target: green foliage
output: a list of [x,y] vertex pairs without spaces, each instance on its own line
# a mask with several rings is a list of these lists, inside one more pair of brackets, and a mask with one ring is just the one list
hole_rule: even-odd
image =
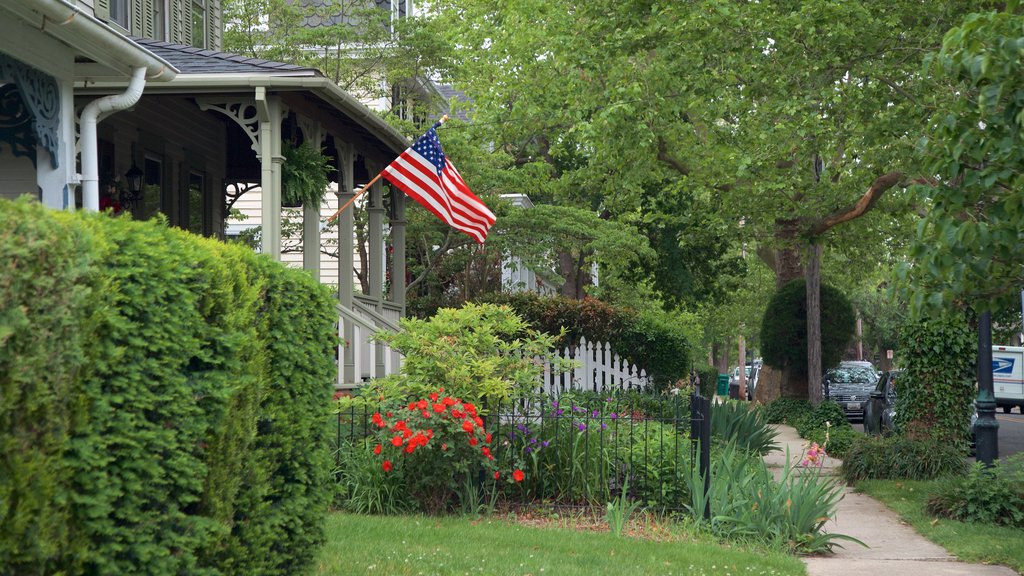
[[318,147],[308,140],[297,146],[285,140],[282,144],[282,154],[285,160],[282,166],[282,204],[289,206],[308,206],[319,207],[326,193],[329,182],[328,175],[332,169],[330,158],[324,155]]
[[929,438],[965,450],[975,388],[973,364],[977,350],[976,337],[972,334],[962,313],[951,312],[940,316],[907,322],[902,329],[900,338],[904,372],[896,381],[895,427],[910,438]]
[[508,295],[490,295],[486,300],[509,305],[535,329],[548,334],[559,335],[557,346],[566,346],[584,337],[593,342],[608,342],[614,351],[646,370],[659,387],[668,387],[680,379],[688,378],[694,346],[691,333],[676,317],[668,313],[640,312],[608,304],[599,300],[588,298],[577,300],[560,297],[548,297],[527,293]]
[[967,522],[993,524],[1024,529],[1024,455],[1017,454],[998,461],[990,468],[979,462],[974,463],[964,477],[952,478],[939,485],[928,502],[927,511],[938,516]]
[[[789,369],[795,375],[806,375],[807,368],[806,285],[804,279],[797,279],[783,286],[772,299],[764,313],[761,330],[761,351],[766,364],[779,369]],[[842,292],[823,283],[820,290],[821,314],[821,356],[822,366],[833,366],[839,362],[854,332],[855,316],[852,306]]]
[[717,383],[718,371],[714,366],[706,365],[704,366],[696,366],[696,371],[700,381],[700,394],[709,399],[715,395]]
[[369,439],[361,439],[350,442],[344,442],[339,449],[337,459],[341,464],[335,472],[337,487],[336,502],[342,509],[359,514],[382,514],[393,515],[412,510],[416,507],[403,485],[403,477],[398,474],[389,474],[382,469],[381,464],[372,451],[375,444]]
[[568,364],[552,355],[555,337],[532,330],[510,307],[468,303],[460,309],[441,309],[432,318],[425,320],[409,318],[401,320],[402,331],[394,333],[382,332],[375,337],[401,352],[404,356],[400,374],[372,381],[370,397],[383,396],[386,401],[425,397],[443,387],[447,394],[484,406],[485,402],[495,404],[509,398],[522,396],[532,391],[540,377],[542,368],[532,358],[549,356],[558,370]]
[[851,427],[843,410],[835,401],[825,400],[813,409],[809,408],[790,422],[801,436],[807,438],[807,434],[813,430],[823,430],[829,426],[834,428]]
[[962,452],[959,448],[933,440],[913,440],[903,437],[876,437],[864,435],[856,435],[841,465],[841,473],[845,480],[850,483],[865,479],[899,479],[922,480],[963,473],[966,467]]
[[621,537],[624,528],[630,517],[635,511],[639,507],[640,503],[632,500],[628,497],[628,480],[623,486],[620,494],[606,505],[606,513],[605,517],[608,524],[610,532],[617,537]]
[[856,438],[864,435],[848,424],[846,425],[827,428],[818,428],[809,430],[806,435],[801,436],[811,442],[815,442],[826,451],[828,455],[840,459],[846,458]]
[[842,540],[858,542],[851,537],[823,530],[825,524],[835,513],[836,507],[842,496],[842,489],[834,479],[807,473],[796,473],[788,461],[780,481],[776,482],[760,458],[729,444],[724,449],[713,454],[707,498],[702,498],[705,480],[696,467],[687,477],[691,500],[688,508],[694,519],[702,522],[708,505],[712,514],[710,524],[713,532],[728,537],[747,538],[804,553],[826,552]]
[[940,180],[918,187],[920,206],[927,206],[909,261],[902,271],[903,279],[911,279],[912,304],[919,309],[925,306],[940,308],[966,301],[980,311],[1019,305],[1019,288],[1024,282],[1024,246],[1019,237],[1024,197],[1024,67],[1021,55],[1021,30],[1024,25],[1024,16],[1010,2],[1004,12],[983,12],[967,15],[958,26],[946,32],[940,51],[926,58],[925,72],[950,83],[949,92],[958,96],[947,106],[937,108],[929,124],[929,137],[921,139],[920,154],[927,164],[927,174],[937,174]]
[[764,407],[766,415],[767,421],[774,424],[788,424],[795,427],[800,420],[808,413],[812,410],[810,404],[807,400],[788,398],[778,398]]
[[333,376],[334,317],[330,296],[307,275],[280,267],[245,250],[170,229],[157,222],[138,222],[96,214],[51,212],[34,203],[0,201],[0,222],[8,233],[0,236],[0,337],[4,340],[0,355],[0,444],[3,448],[0,481],[0,564],[17,573],[143,573],[148,574],[289,573],[309,563],[320,538],[319,520],[326,511],[327,491],[322,425]]
[[723,442],[734,444],[741,449],[762,456],[779,448],[775,441],[777,433],[769,427],[765,415],[760,409],[745,402],[735,401],[727,401],[720,404],[713,404],[711,411],[711,433]]

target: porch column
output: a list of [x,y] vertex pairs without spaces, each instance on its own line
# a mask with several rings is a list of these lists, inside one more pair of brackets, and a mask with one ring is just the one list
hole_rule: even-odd
[[[383,308],[383,269],[384,265],[383,240],[383,217],[384,211],[382,195],[382,184],[380,179],[370,187],[370,203],[368,211],[368,227],[369,295],[376,303],[377,312],[381,312]],[[380,167],[375,165],[370,168],[370,173],[376,173]]]
[[[320,266],[321,262],[320,251],[321,236],[320,231],[320,205],[310,205],[303,203],[303,268],[308,271],[319,283],[320,279]],[[302,125],[304,137],[319,148],[322,144],[323,134],[320,124],[310,121]]]
[[393,245],[392,264],[391,300],[402,307],[402,315],[405,315],[406,293],[406,221],[405,207],[406,197],[404,193],[396,188],[392,188],[392,197],[393,217],[391,221],[392,247]]
[[255,99],[259,116],[261,176],[261,221],[262,231],[261,252],[270,256],[273,260],[280,261],[281,255],[281,168],[284,160],[281,154],[281,105],[278,97],[267,95],[265,87],[257,87]]
[[[339,303],[347,309],[352,310],[354,296],[353,277],[353,207],[349,206],[337,217],[338,233],[338,293]],[[339,176],[338,189],[336,193],[340,206],[344,206],[354,195],[354,147],[335,137],[336,147],[338,151],[337,165]],[[345,323],[343,316],[341,333],[343,352],[339,361],[339,384],[355,383],[359,377],[355,374],[355,359],[352,346],[344,344],[354,342],[354,331],[351,323]]]

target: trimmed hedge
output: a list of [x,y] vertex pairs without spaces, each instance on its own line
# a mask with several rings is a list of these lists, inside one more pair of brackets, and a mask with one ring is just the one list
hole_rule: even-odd
[[309,566],[323,533],[320,522],[329,501],[327,442],[322,439],[332,388],[336,317],[329,291],[300,271],[289,270],[246,249],[200,238],[155,222],[138,222],[96,214],[54,212],[24,200],[0,203],[0,522],[0,566],[11,573],[114,574],[292,574]]
[[933,440],[913,440],[900,436],[880,437],[862,435],[854,438],[840,469],[843,478],[849,483],[865,479],[898,479],[927,480],[949,475],[962,475],[968,467],[961,451],[957,446]]
[[509,305],[536,330],[554,335],[565,329],[565,335],[557,344],[562,346],[577,342],[583,337],[596,342],[608,342],[613,350],[635,364],[645,369],[660,388],[667,388],[680,379],[688,380],[691,365],[692,345],[682,330],[671,322],[668,316],[622,308],[591,298],[576,300],[559,296],[546,297],[530,293],[489,294],[481,301]]

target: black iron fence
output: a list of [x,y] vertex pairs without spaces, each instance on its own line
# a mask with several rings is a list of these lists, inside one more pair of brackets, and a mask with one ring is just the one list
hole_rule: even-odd
[[[522,470],[524,478],[511,496],[518,499],[562,505],[603,505],[625,491],[631,499],[649,507],[671,510],[682,508],[691,502],[690,488],[695,470],[705,478],[709,466],[710,402],[698,394],[684,395],[567,393],[556,397],[541,397],[491,407],[483,418],[487,430],[492,436],[491,449],[501,471]],[[333,436],[338,446],[364,438],[378,430],[373,421],[374,410],[352,409],[338,415]],[[338,468],[347,466],[339,451]]]

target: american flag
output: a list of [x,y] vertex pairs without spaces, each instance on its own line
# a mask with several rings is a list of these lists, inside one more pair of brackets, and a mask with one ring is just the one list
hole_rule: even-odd
[[388,166],[383,170],[383,177],[403,191],[448,225],[467,234],[482,244],[495,219],[494,215],[479,198],[472,193],[453,164],[448,160],[441,147],[436,130],[442,123],[438,122]]

